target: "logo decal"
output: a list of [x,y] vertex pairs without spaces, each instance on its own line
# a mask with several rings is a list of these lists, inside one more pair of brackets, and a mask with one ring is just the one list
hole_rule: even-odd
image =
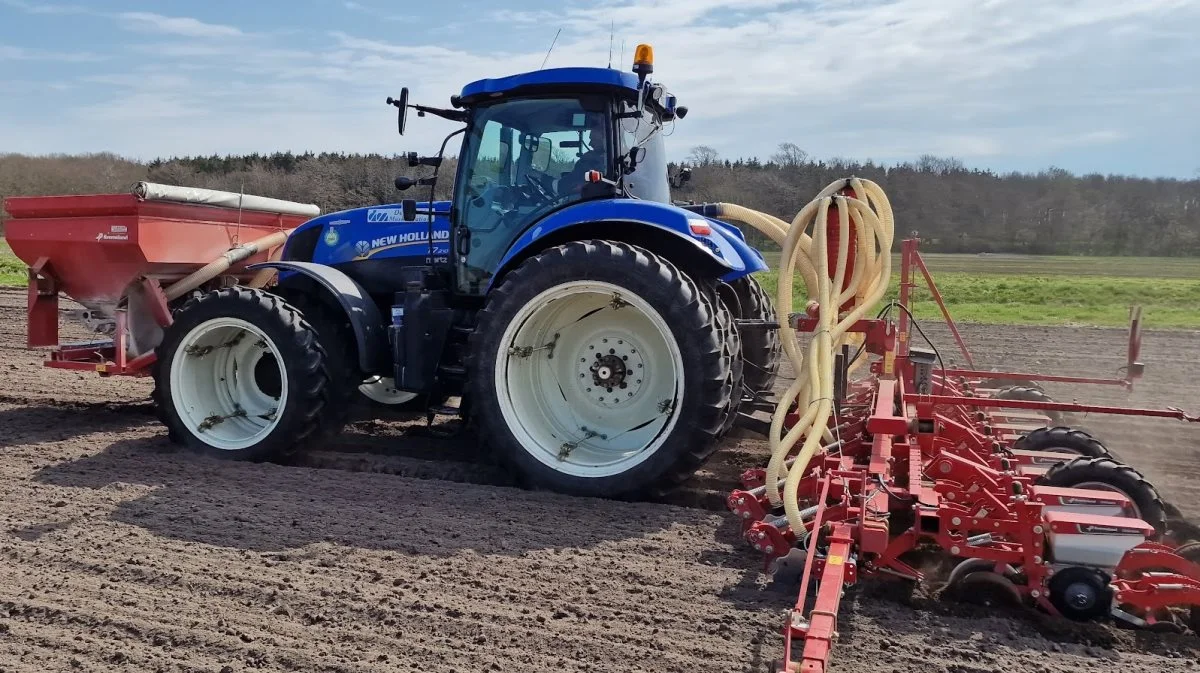
[[98,241],[128,241],[129,239],[127,226],[122,225],[113,225],[109,228],[111,233],[102,232],[98,233],[95,240]]
[[1144,531],[1132,528],[1109,526],[1090,524],[1078,524],[1079,533],[1085,534],[1100,535],[1109,534],[1132,535],[1145,535]]
[[365,255],[371,250],[371,246],[369,242],[365,241],[358,241],[355,245],[355,250],[360,256]]
[[369,209],[367,213],[367,221],[375,223],[395,223],[404,222],[403,213],[402,209],[389,208],[391,209]]
[[324,235],[324,241],[327,246],[332,247],[336,246],[340,239],[338,232],[335,228],[329,228]]

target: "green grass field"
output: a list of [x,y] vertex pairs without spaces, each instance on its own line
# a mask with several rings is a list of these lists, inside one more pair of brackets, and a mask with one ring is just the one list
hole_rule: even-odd
[[[993,254],[983,255],[923,253],[923,257],[955,321],[993,324],[1126,326],[1130,304],[1140,304],[1144,310],[1145,327],[1200,329],[1200,258],[1088,257]],[[916,317],[940,321],[940,313],[918,272],[914,309]],[[761,283],[774,295],[778,282],[778,253],[767,256],[773,270],[759,275]],[[893,259],[895,273],[887,299],[896,297],[900,259],[898,254]],[[799,306],[800,292],[793,292],[793,299]]]
[[[1126,326],[1129,304],[1138,303],[1144,307],[1146,327],[1200,329],[1200,258],[1128,258],[925,254],[925,259],[954,318],[960,321],[999,324]],[[20,286],[26,283],[25,265],[15,257],[4,241],[0,239],[0,286]],[[918,318],[940,319],[938,310],[919,276],[914,311]],[[765,288],[774,296],[779,279],[776,270],[758,275]],[[894,297],[898,286],[899,258],[889,297]],[[773,269],[778,268],[778,256],[768,257]],[[801,292],[793,292],[798,307]]]
[[0,238],[0,286],[13,285],[25,285],[27,277],[25,264],[13,255],[6,241]]

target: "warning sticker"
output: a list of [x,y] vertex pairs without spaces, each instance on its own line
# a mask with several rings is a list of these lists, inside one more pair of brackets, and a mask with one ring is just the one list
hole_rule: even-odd
[[827,559],[825,564],[830,565],[838,566],[844,564],[845,560],[843,556],[839,555],[831,555]]

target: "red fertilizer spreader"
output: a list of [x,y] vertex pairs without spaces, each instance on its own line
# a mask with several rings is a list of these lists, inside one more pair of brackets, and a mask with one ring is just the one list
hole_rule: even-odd
[[[104,375],[145,375],[154,360],[154,349],[171,320],[167,302],[199,289],[221,283],[266,284],[271,273],[253,274],[244,267],[277,254],[290,230],[321,212],[317,206],[230,192],[142,183],[138,183],[129,193],[64,196],[11,197],[4,199],[5,237],[15,254],[29,266],[27,346],[52,348],[46,366],[96,371]],[[64,295],[85,307],[75,315],[92,330],[109,338],[81,343],[59,343],[59,296]]]

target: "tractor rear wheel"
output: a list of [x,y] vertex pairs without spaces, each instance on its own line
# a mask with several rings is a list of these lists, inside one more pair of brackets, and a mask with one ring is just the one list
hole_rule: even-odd
[[716,449],[741,390],[736,371],[736,331],[722,326],[716,300],[670,262],[642,248],[616,241],[572,242],[546,250],[520,264],[489,295],[470,340],[469,389],[481,437],[531,485],[570,494],[605,497],[657,496],[688,478]]
[[265,460],[292,454],[316,437],[327,406],[330,382],[326,366],[326,355],[312,326],[303,319],[299,311],[278,297],[262,291],[237,286],[207,293],[188,302],[176,315],[157,350],[154,399],[160,420],[166,425],[171,439],[196,451],[225,458]]
[[1097,457],[1082,456],[1052,466],[1037,482],[1048,486],[1111,491],[1125,495],[1133,504],[1136,516],[1152,526],[1161,535],[1166,529],[1166,513],[1164,503],[1154,486],[1138,471],[1107,456]]
[[[770,392],[775,382],[780,363],[781,345],[778,329],[755,327],[741,330],[741,352],[744,365],[744,386],[754,394]],[[728,283],[738,301],[734,311],[736,319],[777,322],[777,315],[769,296],[755,278],[747,276]]]

